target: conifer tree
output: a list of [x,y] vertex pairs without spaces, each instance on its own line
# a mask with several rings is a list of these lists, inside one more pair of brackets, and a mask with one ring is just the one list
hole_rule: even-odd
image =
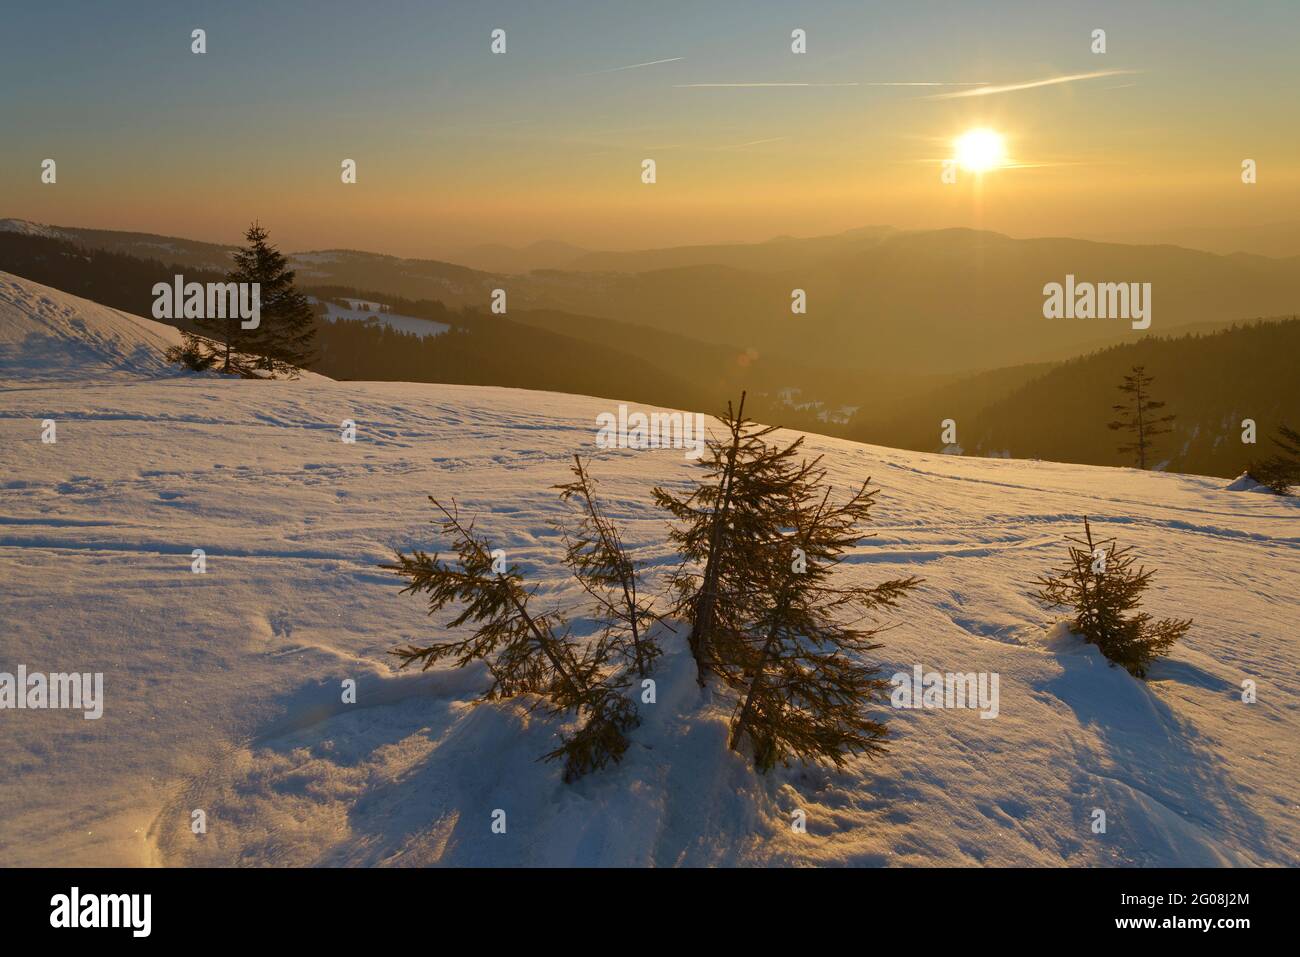
[[1193,620],[1164,619],[1154,622],[1147,613],[1129,614],[1139,608],[1141,596],[1155,573],[1142,568],[1134,571],[1130,547],[1117,547],[1114,539],[1094,540],[1089,521],[1085,518],[1085,538],[1069,538],[1069,563],[1037,581],[1039,588],[1032,596],[1048,607],[1066,607],[1074,609],[1071,628],[1088,642],[1097,646],[1109,661],[1124,667],[1136,677],[1144,678],[1153,659],[1168,653],[1169,648],[1188,631]]
[[182,331],[183,345],[169,347],[165,352],[165,357],[168,361],[178,364],[191,371],[208,371],[216,364],[218,356],[212,349],[209,342],[187,331]]
[[772,562],[785,529],[791,525],[790,487],[810,466],[798,462],[802,436],[783,448],[765,441],[776,427],[761,427],[744,417],[745,393],[734,413],[731,404],[720,420],[727,431],[723,439],[709,437],[700,464],[707,474],[688,495],[680,496],[660,487],[654,488],[655,501],[681,523],[669,535],[684,561],[672,584],[679,597],[676,611],[685,615],[692,627],[687,641],[697,666],[697,679],[703,687],[708,673],[718,671],[719,662],[743,657],[746,629],[759,612],[761,597],[752,590],[754,581],[772,580],[772,571],[765,567]]
[[1122,455],[1134,454],[1137,466],[1146,470],[1148,456],[1155,438],[1171,431],[1168,424],[1175,420],[1173,415],[1158,416],[1154,414],[1166,404],[1162,401],[1151,400],[1150,386],[1153,381],[1152,377],[1146,375],[1143,366],[1137,364],[1125,378],[1119,388],[1128,398],[1111,408],[1120,416],[1108,424],[1110,430],[1125,430],[1134,434],[1132,440],[1119,446],[1117,451]]
[[1292,486],[1300,485],[1300,432],[1282,423],[1272,441],[1282,451],[1265,459],[1249,463],[1248,470],[1250,475],[1279,495],[1288,494]]
[[450,510],[431,496],[430,500],[441,513],[443,532],[450,539],[458,561],[453,565],[415,549],[409,556],[398,551],[396,563],[382,565],[408,581],[401,593],[427,593],[430,616],[453,604],[462,610],[447,624],[448,629],[473,628],[468,636],[422,646],[411,645],[393,650],[403,668],[420,661],[424,670],[445,659],[460,667],[482,660],[493,680],[481,698],[488,700],[531,693],[553,713],[573,712],[584,720],[580,729],[544,758],[565,758],[565,778],[569,781],[620,758],[628,746],[624,732],[637,724],[636,714],[621,690],[626,684],[608,677],[608,649],[599,643],[580,649],[570,639],[562,617],[530,610],[531,596],[515,566],[505,567],[504,558],[460,519],[454,501]]
[[859,526],[868,520],[875,493],[866,483],[841,504],[832,505],[823,469],[801,469],[788,486],[792,530],[778,549],[782,559],[765,567],[776,574],[772,579],[753,583],[769,602],[739,643],[745,654],[722,669],[724,678],[738,693],[740,701],[732,721],[730,745],[737,751],[746,739],[751,743],[756,766],[764,771],[791,758],[843,766],[851,753],[879,754],[883,749],[887,726],[871,718],[868,710],[884,697],[888,684],[862,657],[881,645],[873,641],[880,629],[852,627],[841,622],[842,615],[852,613],[858,621],[864,613],[892,606],[921,580],[915,577],[887,581],[874,586],[836,584],[831,578],[844,553],[866,537]]
[[581,510],[581,517],[575,531],[561,527],[565,545],[565,561],[578,581],[593,599],[607,622],[600,640],[610,652],[621,657],[638,677],[646,677],[661,651],[648,629],[661,620],[638,590],[638,566],[627,556],[619,532],[596,502],[595,484],[579,456],[574,455],[573,482],[554,486],[560,491],[562,500],[576,503]]
[[268,231],[255,222],[245,233],[246,245],[234,253],[234,267],[227,275],[229,282],[258,283],[260,287],[260,322],[256,329],[244,330],[238,317],[200,319],[196,324],[221,344],[223,372],[232,371],[232,353],[244,353],[257,356],[253,367],[274,375],[283,373],[295,378],[312,357],[315,334],[315,318],[309,301],[294,285],[295,272],[288,268],[287,259],[268,240]]

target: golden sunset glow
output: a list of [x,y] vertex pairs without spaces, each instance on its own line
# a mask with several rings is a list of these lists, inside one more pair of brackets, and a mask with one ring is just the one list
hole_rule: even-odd
[[1005,139],[998,133],[988,128],[977,128],[965,132],[954,141],[955,157],[961,168],[967,172],[982,173],[1004,166],[1006,161]]
[[[12,102],[5,128],[61,167],[57,187],[42,182],[27,151],[0,149],[3,217],[237,243],[253,217],[269,225],[287,250],[353,248],[457,263],[468,246],[562,241],[585,249],[641,249],[833,234],[877,222],[902,229],[979,228],[1024,237],[1057,235],[1065,222],[1074,236],[1096,240],[1190,241],[1188,230],[1214,230],[1222,250],[1293,256],[1300,197],[1300,129],[1293,100],[1295,0],[1256,0],[1248,24],[1220,4],[1200,0],[1204,29],[1169,43],[1128,43],[1094,55],[1090,25],[1074,46],[1053,17],[1026,16],[1008,25],[979,4],[951,4],[954,46],[926,26],[925,5],[891,4],[895,42],[882,51],[873,7],[838,3],[806,55],[743,43],[719,63],[716,44],[742,8],[755,34],[789,36],[784,7],[731,1],[693,7],[692,19],[654,16],[656,31],[630,30],[620,14],[577,0],[539,37],[500,56],[472,38],[487,30],[473,4],[404,4],[392,23],[377,24],[354,5],[340,5],[306,48],[296,46],[295,19],[263,17],[253,5],[228,4],[204,26],[209,35],[257,35],[259,44],[220,45],[226,69],[219,85],[187,44],[169,48],[170,21],[133,33],[100,6],[87,3],[80,40],[47,51],[42,41],[60,20],[42,5],[6,29],[8,55],[0,61],[6,91],[43,69],[61,81]],[[273,80],[297,84],[292,110],[265,101],[276,51],[301,48],[303,60]],[[158,83],[150,65],[160,49],[175,50],[166,85]],[[158,129],[186,127],[202,107],[204,135],[158,137]],[[1241,162],[1261,162],[1260,189],[1244,188]],[[95,92],[93,130],[71,89]],[[344,189],[338,174],[344,158],[357,163],[356,189]],[[1194,37],[1234,35],[1241,41],[1201,51]],[[358,37],[386,51],[384,71],[369,72],[372,52]],[[72,177],[63,160],[73,154],[96,157]],[[658,183],[642,183],[641,163],[658,163]],[[267,162],[230,162],[245,148]],[[113,141],[111,150],[95,139],[101,126]],[[534,10],[519,0],[491,6]]]

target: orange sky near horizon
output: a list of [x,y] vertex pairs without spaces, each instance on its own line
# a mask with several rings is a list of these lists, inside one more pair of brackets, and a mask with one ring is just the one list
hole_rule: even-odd
[[[49,38],[65,26],[55,14],[27,11],[15,22],[14,38],[51,58],[49,87],[6,103],[20,148],[0,152],[1,215],[60,225],[151,232],[219,242],[235,242],[253,218],[285,249],[356,248],[407,256],[449,258],[473,244],[560,240],[589,248],[622,249],[819,235],[877,223],[907,229],[977,227],[1020,236],[1115,237],[1185,227],[1233,228],[1300,221],[1300,114],[1292,38],[1300,34],[1300,4],[1262,3],[1247,17],[1209,2],[1139,9],[1111,1],[1074,14],[1014,1],[977,15],[965,4],[936,2],[927,11],[874,11],[833,3],[798,17],[808,34],[808,53],[793,53],[785,8],[758,4],[740,27],[722,8],[671,15],[576,4],[547,16],[529,7],[431,14],[415,5],[393,4],[391,17],[369,18],[340,3],[304,34],[300,17],[264,20],[250,33],[243,8],[205,14],[212,48],[202,57],[189,51],[190,14],[164,12],[136,30],[89,5],[79,21],[99,16],[113,43],[51,51]],[[1006,138],[1008,166],[946,184],[940,177],[955,138],[976,126],[994,129]],[[488,51],[490,24],[508,23],[512,47],[500,57]],[[1095,21],[1107,24],[1107,53],[1089,50]],[[40,162],[58,160],[57,184],[40,182]],[[356,159],[357,183],[341,183],[340,162]],[[1258,183],[1242,184],[1241,163],[1258,162]],[[25,68],[22,55],[0,67],[0,81]],[[644,158],[657,162],[655,184],[640,181]]]

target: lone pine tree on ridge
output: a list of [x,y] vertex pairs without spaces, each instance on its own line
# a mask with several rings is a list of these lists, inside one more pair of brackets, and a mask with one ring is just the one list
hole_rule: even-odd
[[[294,286],[295,274],[282,253],[270,243],[268,231],[255,221],[245,233],[246,244],[233,254],[234,266],[227,276],[229,282],[259,284],[260,321],[256,328],[244,329],[238,316],[209,316],[194,320],[195,324],[217,344],[211,355],[220,356],[222,373],[239,372],[248,376],[253,369],[294,377],[314,357],[315,317],[307,297]],[[186,348],[194,352],[195,346],[187,340]],[[250,368],[242,367],[251,356]],[[192,362],[186,362],[192,368],[200,367]]]
[[1119,446],[1117,451],[1122,455],[1135,454],[1137,467],[1141,469],[1147,469],[1148,454],[1152,449],[1154,438],[1172,431],[1168,426],[1176,417],[1171,414],[1158,417],[1152,414],[1166,406],[1164,402],[1151,399],[1150,386],[1154,379],[1145,373],[1144,366],[1136,364],[1118,388],[1130,398],[1111,408],[1120,416],[1107,425],[1110,430],[1125,430],[1134,434],[1132,440]]

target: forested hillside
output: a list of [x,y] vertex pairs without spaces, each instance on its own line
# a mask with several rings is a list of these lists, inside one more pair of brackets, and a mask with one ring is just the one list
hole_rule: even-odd
[[[1173,433],[1157,438],[1153,461],[1167,470],[1232,477],[1241,473],[1251,459],[1271,454],[1270,439],[1280,423],[1300,423],[1300,319],[1239,324],[1227,330],[1169,338],[1150,337],[1046,367],[1024,367],[987,373],[937,391],[921,403],[900,408],[891,418],[854,423],[854,438],[931,451],[942,450],[941,423],[944,418],[956,421],[957,443],[967,455],[1004,455],[1112,466],[1134,464],[1116,450],[1123,440],[1106,426],[1114,417],[1112,407],[1122,399],[1118,387],[1124,375],[1139,364],[1154,378],[1153,395],[1174,418]],[[1256,422],[1257,444],[1242,443],[1244,418]]]

